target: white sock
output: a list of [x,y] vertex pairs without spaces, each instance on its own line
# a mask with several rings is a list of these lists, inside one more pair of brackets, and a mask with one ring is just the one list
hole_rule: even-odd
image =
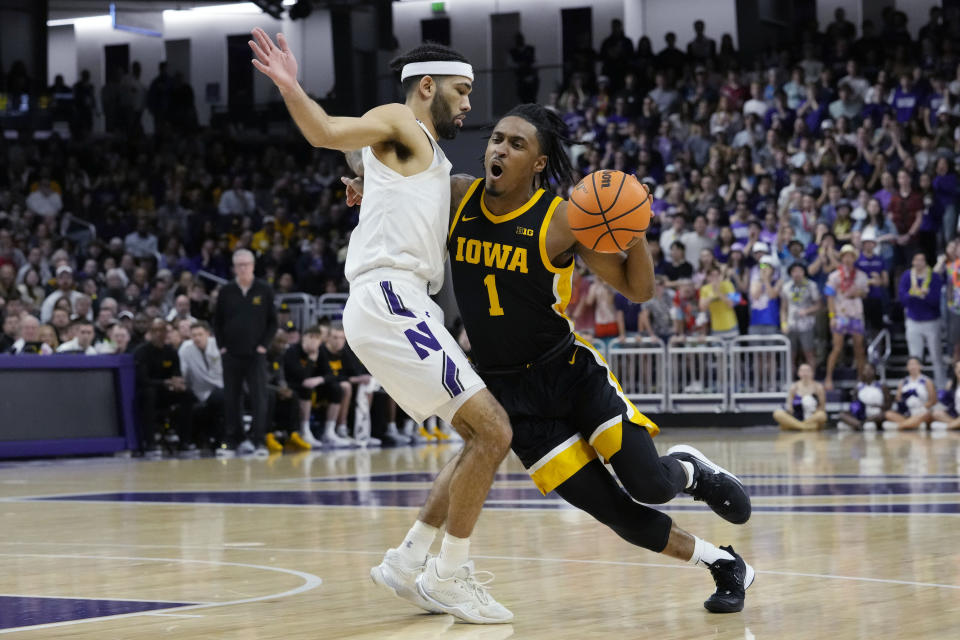
[[687,482],[684,488],[689,488],[693,485],[694,481],[694,467],[691,462],[685,461],[680,460],[679,462],[683,467],[686,473],[687,477]]
[[436,562],[437,573],[440,578],[449,578],[453,576],[456,571],[468,561],[469,549],[470,542],[469,538],[458,538],[448,533],[446,533],[443,539],[440,553]]
[[695,544],[693,555],[689,561],[690,564],[707,567],[718,560],[734,560],[735,558],[728,552],[716,547],[711,543],[694,536]]
[[386,428],[386,432],[389,433],[396,433],[397,431],[397,426],[395,422],[389,422]]
[[310,427],[310,420],[304,420],[301,424],[301,435],[308,436],[312,437],[312,433]]
[[402,544],[397,547],[397,551],[408,565],[412,567],[422,565],[439,529],[421,521],[417,520],[406,535]]
[[336,425],[334,420],[326,420],[324,428],[324,437],[329,437],[335,435],[335,431]]
[[349,437],[350,435],[346,423],[342,423],[337,426],[337,434],[343,437]]

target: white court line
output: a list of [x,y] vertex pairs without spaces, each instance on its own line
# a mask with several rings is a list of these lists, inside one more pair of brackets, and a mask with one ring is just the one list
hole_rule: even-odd
[[[104,600],[122,602],[172,603],[172,600],[156,600],[140,598],[124,598],[108,596],[78,596],[48,595],[39,595],[19,593],[0,593],[0,597],[12,597],[42,599],[90,600]],[[219,604],[212,602],[192,602],[192,604]]]
[[[91,499],[87,500],[71,499],[58,502],[55,498],[72,496],[93,495],[88,492],[43,497],[23,496],[14,498],[0,498],[0,502],[43,505],[48,504],[112,505],[117,506],[178,506],[288,509],[365,509],[390,510],[420,510],[418,505],[384,505],[366,504],[344,505],[306,504],[265,504],[233,502],[155,501],[138,501]],[[873,494],[874,497],[893,496],[902,501],[879,503],[823,503],[769,504],[757,505],[765,507],[781,507],[783,510],[755,510],[751,516],[811,515],[830,516],[888,516],[911,517],[921,516],[938,517],[960,517],[960,513],[929,512],[919,511],[912,512],[828,511],[813,511],[799,507],[819,507],[845,509],[850,507],[911,506],[928,503],[905,500],[909,498],[922,498],[928,494]],[[534,505],[513,509],[494,509],[495,512],[580,511],[562,500],[541,499],[493,500],[488,503],[522,504],[528,501],[560,505],[560,508]],[[680,498],[676,504],[645,505],[660,511],[668,512],[697,514],[710,512],[708,507],[694,510],[676,507],[695,504],[692,500]],[[864,499],[872,495],[857,495],[849,497]],[[928,504],[954,504],[940,501]],[[157,491],[144,493],[170,493]],[[829,496],[807,496],[811,498]],[[935,494],[941,496],[952,494]]]
[[[382,557],[383,551],[370,551],[350,549],[294,548],[272,547],[248,548],[224,547],[220,545],[163,545],[159,544],[109,543],[0,541],[0,545],[24,545],[29,546],[40,545],[127,548],[150,548],[171,549],[248,551],[288,553],[309,553],[343,555],[360,555]],[[596,565],[627,566],[673,569],[700,569],[679,561],[670,564],[637,562],[520,556],[486,555],[473,555],[472,558],[497,560]],[[758,570],[758,574],[792,577],[813,578],[924,587],[930,587],[960,590],[960,585],[956,585],[842,575],[768,570]],[[41,557],[49,557],[44,554],[0,554],[0,556],[10,556],[37,555]],[[214,603],[206,606],[221,606],[229,603]],[[95,558],[109,556],[81,556]]]
[[10,633],[38,629],[50,628],[144,615],[148,613],[155,614],[159,612],[170,611],[180,612],[251,603],[293,596],[313,589],[322,584],[322,580],[313,574],[286,568],[232,562],[169,558],[61,554],[15,553],[0,553],[0,557],[22,557],[138,561],[181,563],[239,567],[284,573],[298,577],[305,581],[302,585],[283,592],[223,602],[204,603],[148,612],[136,612],[59,622],[0,629],[0,634]]
[[142,615],[149,616],[164,617],[183,618],[202,618],[206,616],[200,615],[165,613],[146,612]]

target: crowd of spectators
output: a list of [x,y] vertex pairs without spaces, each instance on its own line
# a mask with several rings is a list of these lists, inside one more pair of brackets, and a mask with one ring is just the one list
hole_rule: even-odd
[[[728,34],[717,45],[702,21],[695,22],[696,38],[682,50],[670,32],[660,52],[646,36],[633,45],[616,22],[600,53],[579,52],[592,63],[573,68],[568,83],[550,98],[579,141],[569,152],[583,175],[602,168],[636,173],[654,191],[654,216],[647,234],[658,274],[655,299],[636,306],[579,271],[570,310],[578,328],[601,339],[621,341],[643,334],[661,339],[782,333],[790,337],[796,362],[809,364],[828,390],[834,386],[834,372],[846,358],[857,373],[865,366],[865,343],[883,327],[905,329],[910,354],[931,360],[938,389],[945,384],[942,350],[944,328],[950,345],[960,343],[960,254],[956,244],[958,187],[956,164],[960,148],[960,56],[955,44],[960,33],[960,13],[933,8],[917,39],[911,37],[905,14],[887,8],[880,26],[866,20],[858,31],[839,8],[824,32],[810,24],[793,46],[771,47],[748,58],[738,54]],[[607,326],[611,308],[615,331]]]
[[[652,188],[654,216],[647,234],[657,273],[654,299],[634,305],[578,267],[569,311],[579,330],[603,340],[622,341],[640,335],[676,337],[788,334],[797,360],[808,364],[829,390],[849,336],[854,369],[863,370],[865,342],[885,325],[905,326],[911,356],[931,355],[937,389],[945,386],[941,355],[943,331],[960,356],[960,245],[957,241],[957,159],[960,145],[960,13],[945,15],[936,6],[914,39],[902,13],[885,9],[883,24],[854,28],[840,11],[823,32],[812,24],[792,42],[743,57],[726,34],[717,45],[703,21],[695,22],[696,37],[682,49],[670,32],[661,51],[645,36],[634,45],[616,20],[598,53],[584,44],[568,60],[565,81],[546,100],[566,121],[577,142],[568,151],[582,174],[609,168],[635,173]],[[345,205],[339,176],[348,174],[341,155],[309,148],[297,137],[247,142],[230,131],[197,127],[192,95],[162,67],[146,86],[135,64],[132,73],[113,76],[98,98],[87,71],[73,88],[59,80],[50,91],[52,104],[71,125],[71,138],[5,135],[0,140],[0,351],[15,353],[128,353],[147,343],[180,348],[213,321],[220,284],[231,277],[231,256],[240,248],[256,255],[256,275],[278,294],[346,292],[342,263],[358,211]],[[90,134],[96,112],[106,115],[107,135]],[[140,122],[145,110],[157,121],[156,133],[146,136]],[[26,82],[6,74],[5,87]],[[168,383],[171,394],[188,385]],[[555,185],[564,196],[571,185]]]

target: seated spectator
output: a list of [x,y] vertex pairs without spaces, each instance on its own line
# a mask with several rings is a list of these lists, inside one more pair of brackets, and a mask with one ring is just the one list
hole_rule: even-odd
[[224,442],[226,438],[223,421],[223,365],[220,351],[209,325],[201,320],[192,324],[190,328],[190,339],[181,344],[178,351],[182,375],[186,387],[196,399],[197,403],[194,408],[204,418],[199,423],[207,425],[208,435],[216,439],[217,443]]
[[[298,400],[286,380],[283,362],[283,357],[288,348],[287,338],[278,332],[266,354],[268,372],[267,376],[268,400],[268,431],[265,440],[269,453],[274,454],[283,452],[283,445],[277,438],[278,434],[284,438],[287,445],[295,450],[304,451],[313,448],[302,439],[299,433],[300,424]],[[299,333],[298,341],[292,345],[299,344]]]
[[7,311],[3,319],[2,332],[0,332],[0,354],[7,353],[20,338],[20,327],[21,321],[19,315]]
[[179,320],[187,320],[191,325],[197,322],[197,318],[191,315],[191,301],[189,296],[181,294],[175,297],[173,308],[167,314],[165,319],[169,322],[175,322]]
[[614,304],[616,311],[616,321],[618,329],[618,333],[617,342],[624,342],[637,336],[643,307],[641,303],[636,303],[630,300],[618,292],[614,297]]
[[673,297],[671,308],[671,318],[673,322],[673,335],[679,337],[693,336],[704,333],[706,327],[705,323],[698,322],[699,315],[696,298],[697,292],[691,280],[682,280],[677,283],[676,292]]
[[925,349],[929,353],[934,369],[934,379],[938,387],[943,388],[945,381],[943,369],[940,327],[940,305],[943,288],[943,282],[941,276],[929,267],[923,253],[919,252],[913,256],[912,269],[903,273],[898,288],[899,300],[905,312],[905,331],[909,355],[922,360]]
[[832,349],[828,357],[824,385],[827,390],[833,390],[833,375],[836,364],[842,352],[846,337],[851,336],[856,364],[857,376],[861,374],[866,357],[864,339],[863,304],[862,299],[868,294],[868,280],[865,273],[856,268],[855,264],[859,254],[852,245],[844,245],[840,252],[841,265],[829,276],[824,292],[828,301],[828,313],[832,338]]
[[666,286],[673,288],[679,287],[681,281],[688,281],[692,279],[694,272],[692,265],[686,261],[685,245],[679,241],[674,241],[670,246],[670,262],[664,266],[664,274],[667,278]]
[[653,297],[642,304],[638,325],[638,334],[659,338],[666,343],[674,333],[672,311],[674,292],[666,288],[666,276],[659,275],[655,277],[655,288]]
[[695,268],[699,267],[699,261],[703,251],[712,251],[715,243],[707,233],[707,221],[705,215],[697,215],[694,219],[693,226],[693,230],[682,234],[678,240],[683,244],[685,253],[685,260]]
[[[56,302],[63,298],[69,302],[70,310],[77,297],[84,295],[79,291],[74,290],[75,284],[73,276],[73,269],[67,265],[62,265],[56,268],[56,275],[57,289],[45,298],[41,306],[40,321],[44,323],[50,322]],[[68,311],[68,321],[69,319],[69,309]]]
[[71,353],[87,355],[97,355],[97,351],[93,345],[95,334],[93,324],[85,318],[80,318],[72,322],[72,338],[66,342],[62,343],[57,349],[57,353]]
[[[325,332],[322,327],[311,327],[303,332],[300,344],[289,346],[283,356],[284,373],[289,386],[299,398],[300,414],[300,438],[311,447],[319,447],[325,444],[335,447],[349,447],[351,443],[337,435],[336,428],[343,398],[344,390],[338,378],[333,372],[321,350]],[[313,434],[310,423],[313,403],[324,400],[328,401],[323,436],[318,440]]]
[[780,314],[782,331],[790,338],[793,361],[799,363],[801,354],[805,363],[815,368],[816,362],[814,355],[814,331],[817,315],[822,308],[821,298],[818,288],[807,276],[805,267],[800,263],[794,263],[789,268],[789,280],[782,286]]
[[749,292],[750,308],[750,323],[748,332],[752,335],[771,335],[779,332],[780,321],[779,298],[782,283],[778,279],[775,261],[772,256],[766,255],[761,257],[755,273],[751,276]]
[[40,325],[39,321],[35,316],[25,313],[20,318],[20,336],[13,344],[10,349],[10,353],[15,354],[33,354],[48,355],[54,353],[54,348],[42,340],[40,334]]
[[711,265],[707,271],[707,282],[701,288],[699,294],[699,307],[701,311],[709,314],[710,330],[710,335],[718,338],[727,339],[737,337],[739,333],[736,314],[733,309],[740,300],[740,295],[731,282],[723,277],[721,270],[718,265]]
[[32,311],[38,311],[46,296],[44,289],[41,285],[41,278],[37,269],[30,266],[24,273],[22,278],[17,286],[21,301]]
[[953,366],[953,374],[947,388],[940,392],[939,399],[941,404],[936,406],[931,415],[932,421],[930,425],[931,430],[936,431],[960,429],[960,383],[960,361],[955,360]]
[[896,409],[888,410],[885,414],[886,419],[882,424],[884,430],[915,430],[924,426],[931,421],[932,415],[931,410],[937,401],[937,395],[933,382],[921,373],[921,362],[918,357],[912,356],[908,359],[907,366],[908,375],[899,383],[895,397]]
[[[594,307],[594,338],[601,340],[611,339],[618,335],[616,311],[613,289],[599,278],[594,278],[587,295],[587,304]],[[330,343],[331,337],[327,337]]]
[[56,328],[48,324],[40,325],[38,335],[41,342],[45,343],[49,348],[51,353],[55,353],[61,342]]
[[180,346],[185,342],[183,335],[174,323],[166,323],[167,331],[166,343],[171,346],[176,350],[179,350]]
[[181,370],[178,352],[166,342],[168,325],[159,317],[151,322],[147,341],[136,349],[134,356],[137,372],[137,388],[141,414],[142,442],[145,456],[152,458],[162,457],[163,453],[160,413],[162,409],[171,409],[170,425],[178,438],[181,452],[188,456],[195,455],[197,447],[192,438],[192,421],[193,397],[187,389]]
[[805,363],[799,366],[797,370],[797,381],[792,384],[787,395],[786,409],[778,409],[773,412],[773,417],[782,430],[794,430],[807,431],[823,429],[827,421],[825,394],[824,386],[813,379],[813,368]]
[[860,376],[848,411],[839,413],[838,429],[844,425],[859,430],[875,430],[882,425],[885,412],[889,405],[889,396],[886,386],[877,378],[876,369],[872,363],[866,363]]

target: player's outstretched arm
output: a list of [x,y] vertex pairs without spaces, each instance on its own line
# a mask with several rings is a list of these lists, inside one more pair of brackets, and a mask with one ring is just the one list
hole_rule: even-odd
[[256,28],[252,31],[253,39],[248,43],[256,57],[252,62],[257,69],[273,80],[278,88],[291,115],[306,139],[314,146],[346,151],[404,138],[399,129],[405,124],[417,126],[409,108],[404,105],[395,103],[376,107],[359,118],[330,116],[324,109],[307,95],[297,80],[297,62],[283,34],[278,34],[276,45],[262,29]]

